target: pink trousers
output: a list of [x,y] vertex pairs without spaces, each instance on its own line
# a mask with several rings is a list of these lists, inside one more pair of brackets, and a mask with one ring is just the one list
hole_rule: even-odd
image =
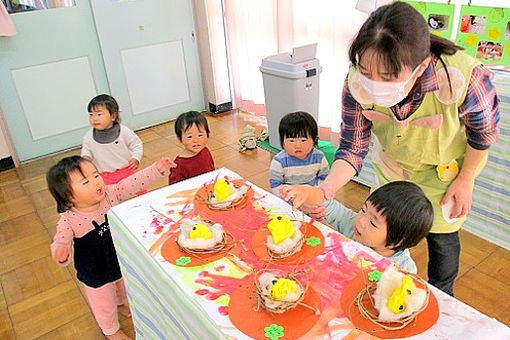
[[[134,170],[126,167],[126,168],[121,169],[111,172],[104,172],[100,173],[100,174],[103,179],[105,183],[105,185],[115,184],[119,182],[121,180],[137,172],[137,170]],[[137,193],[138,197],[139,196],[144,194],[147,193],[147,190],[143,190]]]
[[84,285],[87,298],[95,318],[104,335],[111,335],[117,332],[120,328],[119,320],[118,319],[117,306],[127,303],[127,298],[123,279],[122,278],[114,282],[108,283],[98,288],[94,288]]

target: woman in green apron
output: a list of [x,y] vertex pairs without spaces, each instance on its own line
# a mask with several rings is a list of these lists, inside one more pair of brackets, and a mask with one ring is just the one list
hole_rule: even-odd
[[429,282],[452,296],[453,284],[458,273],[460,249],[459,231],[471,206],[474,181],[486,163],[489,146],[496,142],[499,124],[499,100],[490,79],[491,75],[478,61],[466,54],[450,41],[431,34],[422,15],[406,3],[396,2],[375,10],[361,28],[350,47],[349,56],[352,65],[344,85],[340,144],[329,176],[321,186],[327,199],[332,198],[337,190],[359,172],[369,147],[372,131],[374,136],[373,165],[377,175],[375,187],[394,180],[406,180],[419,184],[434,205],[434,224],[427,238],[429,253],[428,275]]

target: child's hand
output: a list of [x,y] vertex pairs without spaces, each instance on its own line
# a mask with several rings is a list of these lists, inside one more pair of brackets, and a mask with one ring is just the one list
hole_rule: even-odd
[[162,174],[163,174],[168,170],[171,168],[174,168],[178,166],[167,157],[163,157],[158,161],[156,162],[156,166],[158,171]]
[[303,204],[300,209],[302,212],[316,220],[320,220],[324,218],[325,216],[325,212],[326,208],[324,206],[320,206]]
[[306,201],[308,197],[308,193],[305,186],[297,185],[282,185],[279,190],[280,194],[286,202],[292,200],[293,210],[299,209]]
[[139,161],[136,159],[133,158],[129,160],[127,168],[128,167],[129,169],[136,170],[137,170],[139,166]]
[[55,253],[55,260],[59,262],[60,263],[65,263],[67,260],[69,256],[69,247],[58,247]]

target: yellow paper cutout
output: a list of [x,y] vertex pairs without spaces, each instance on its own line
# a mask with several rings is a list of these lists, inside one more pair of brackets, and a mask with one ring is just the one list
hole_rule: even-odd
[[504,19],[504,12],[503,8],[493,8],[490,13],[489,16],[489,21],[493,23],[497,23]]
[[498,28],[499,27],[494,27],[488,30],[489,34],[488,35],[488,40],[490,40],[494,41],[498,39],[501,34],[501,33]]
[[468,34],[468,35],[465,40],[465,43],[469,46],[471,47],[477,44],[478,42],[478,38],[476,34]]
[[442,36],[442,32],[438,31],[432,31],[431,33],[437,36],[441,37]]

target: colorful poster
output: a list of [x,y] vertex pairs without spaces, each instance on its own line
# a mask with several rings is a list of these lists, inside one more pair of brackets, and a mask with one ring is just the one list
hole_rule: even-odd
[[456,43],[464,48],[467,53],[475,57],[485,63],[497,64],[510,66],[510,8],[500,8],[476,6],[468,6],[462,5],[457,36]]
[[455,5],[443,3],[436,3],[417,1],[404,1],[412,6],[423,15],[429,27],[431,33],[450,40],[452,34],[453,22]]

